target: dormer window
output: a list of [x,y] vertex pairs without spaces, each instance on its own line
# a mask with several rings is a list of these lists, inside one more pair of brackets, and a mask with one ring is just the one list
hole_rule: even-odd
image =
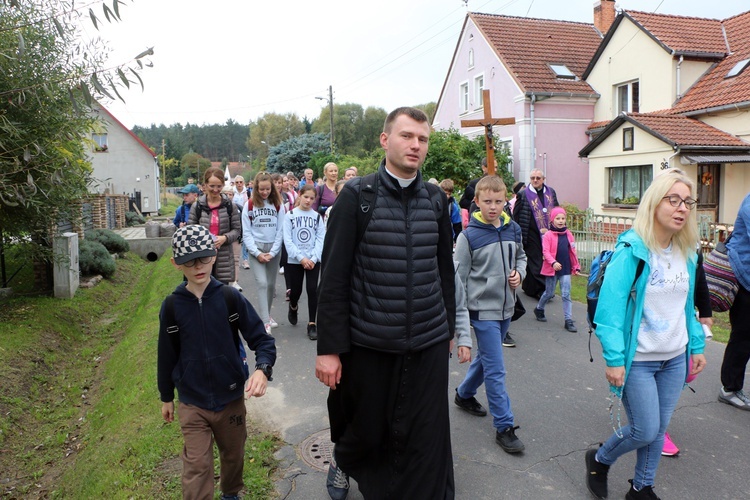
[[575,74],[567,68],[567,66],[563,64],[549,64],[550,69],[554,72],[557,78],[575,80],[576,78]]
[[750,59],[745,59],[740,61],[734,65],[730,71],[726,74],[725,78],[731,78],[739,75],[750,63]]

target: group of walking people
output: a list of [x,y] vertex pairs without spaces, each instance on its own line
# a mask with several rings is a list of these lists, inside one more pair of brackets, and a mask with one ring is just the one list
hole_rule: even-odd
[[[223,172],[206,171],[206,194],[199,197],[188,218],[209,232],[217,252],[213,270],[224,284],[235,280],[223,255],[240,236],[250,256],[258,294],[258,322],[269,334],[275,323],[270,314],[282,245],[286,246],[285,279],[290,280],[288,322],[296,324],[303,278],[307,280],[309,316],[317,339],[316,377],[329,388],[328,405],[333,455],[325,482],[332,500],[347,498],[351,476],[365,498],[455,498],[455,488],[448,408],[448,355],[458,342],[459,362],[471,362],[464,380],[452,391],[455,405],[476,417],[491,414],[496,443],[508,454],[524,452],[506,387],[503,348],[520,290],[540,300],[534,309],[535,319],[545,321],[544,309],[560,281],[566,330],[575,331],[569,292],[571,275],[580,270],[573,239],[554,190],[545,185],[543,172],[532,170],[530,187],[515,186],[512,213],[506,212],[509,190],[500,177],[487,175],[466,186],[474,209],[465,228],[451,219],[455,209],[448,183],[437,187],[423,180],[420,170],[428,149],[430,129],[425,113],[409,107],[395,109],[387,117],[379,140],[386,155],[376,173],[339,182],[336,164],[325,165],[323,186],[307,180],[291,197],[268,173],[259,173],[242,211],[225,209]],[[705,336],[695,313],[698,269],[694,182],[682,171],[673,169],[655,178],[643,195],[633,227],[619,237],[601,292],[595,320],[606,366],[604,375],[614,397],[620,399],[628,419],[598,448],[585,453],[586,486],[596,498],[608,497],[608,469],[624,454],[635,450],[637,459],[627,499],[657,498],[654,487],[666,430],[686,380],[705,369]],[[747,361],[746,339],[733,328],[732,336],[741,353],[731,358],[733,367]],[[722,390],[737,398],[744,396],[741,383],[728,375]],[[485,409],[475,396],[484,384],[489,408]],[[265,392],[265,384],[255,384],[250,392]],[[473,350],[470,328],[478,346]]]

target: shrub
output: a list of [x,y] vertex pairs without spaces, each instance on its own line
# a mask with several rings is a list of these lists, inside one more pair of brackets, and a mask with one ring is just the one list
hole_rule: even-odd
[[112,254],[116,253],[119,254],[124,253],[129,251],[129,243],[124,238],[110,230],[106,229],[94,229],[85,232],[85,239],[98,242],[105,246],[106,249]]
[[127,226],[130,227],[145,223],[145,218],[141,215],[136,212],[129,211],[125,213],[126,223]]
[[85,239],[79,242],[79,259],[80,273],[85,276],[100,274],[105,278],[111,278],[114,274],[116,269],[116,265],[114,260],[104,245],[96,241]]

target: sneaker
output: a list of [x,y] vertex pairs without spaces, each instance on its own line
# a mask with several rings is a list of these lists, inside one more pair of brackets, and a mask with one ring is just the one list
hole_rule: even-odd
[[279,273],[280,275],[284,275],[284,268],[282,265],[279,269]]
[[668,433],[665,433],[664,438],[663,448],[661,454],[663,456],[677,456],[680,450],[674,443]]
[[496,431],[496,441],[505,452],[510,453],[518,453],[523,451],[525,447],[521,440],[515,435],[515,430],[519,428],[518,426],[511,426],[501,431]]
[[337,467],[334,457],[330,463],[326,481],[326,485],[329,496],[333,500],[343,500],[347,497],[349,488],[349,476]]
[[307,327],[307,335],[310,340],[317,340],[318,336],[317,335],[317,329],[316,324],[312,323],[309,323]]
[[564,327],[567,331],[572,332],[576,332],[578,331],[573,320],[565,320],[565,324]]
[[231,286],[241,292],[244,290],[242,288],[237,281],[233,281],[235,282],[230,283],[230,287]]
[[512,337],[511,337],[509,332],[506,332],[505,338],[503,339],[502,344],[505,347],[511,348],[515,348],[516,347],[516,343]]
[[272,328],[270,324],[266,323],[264,326],[265,330],[268,335],[271,335],[271,332]]
[[285,301],[290,301],[291,289],[287,289],[285,293]]
[[542,322],[546,322],[547,320],[545,316],[544,310],[538,309],[539,308],[534,308],[534,313],[536,320]]
[[585,456],[585,460],[587,475],[586,480],[587,488],[594,497],[601,499],[607,498],[608,494],[607,478],[610,467],[595,460],[597,450],[591,449],[586,452]]
[[246,269],[250,269],[250,266],[248,261],[247,260],[243,260],[242,265],[243,268]]
[[222,494],[220,498],[222,500],[238,500],[241,498],[237,495],[232,495]]
[[640,490],[636,490],[633,485],[633,480],[628,480],[631,485],[630,489],[626,495],[625,500],[661,500],[655,493],[652,486],[643,486]]
[[469,413],[476,416],[486,416],[487,412],[485,408],[477,401],[475,397],[463,398],[459,396],[456,388],[456,394],[454,399],[454,403],[460,408]]
[[722,387],[719,394],[718,399],[719,401],[736,407],[743,410],[750,410],[750,399],[744,394],[742,390],[734,391],[727,391]]
[[277,322],[271,317],[269,317],[269,324],[272,328],[276,328],[279,326]]
[[296,325],[298,320],[298,307],[293,309],[290,303],[288,313],[288,319],[291,325]]

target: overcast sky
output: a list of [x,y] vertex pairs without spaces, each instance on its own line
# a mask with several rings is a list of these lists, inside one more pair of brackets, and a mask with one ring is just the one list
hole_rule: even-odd
[[[272,0],[268,1],[216,0],[135,0],[120,7],[122,22],[111,26],[105,23],[100,34],[113,50],[109,64],[126,61],[149,47],[154,47],[153,67],[141,72],[146,90],[134,87],[122,94],[127,102],[103,102],[126,126],[181,123],[224,123],[230,118],[244,125],[268,112],[293,113],[315,119],[326,102],[315,97],[326,97],[331,84],[335,103],[351,102],[386,109],[437,101],[467,10],[463,0]],[[593,23],[593,0],[469,0],[468,11]],[[622,9],[722,19],[750,10],[749,0],[620,0],[617,5]],[[89,25],[87,32],[97,34]]]

